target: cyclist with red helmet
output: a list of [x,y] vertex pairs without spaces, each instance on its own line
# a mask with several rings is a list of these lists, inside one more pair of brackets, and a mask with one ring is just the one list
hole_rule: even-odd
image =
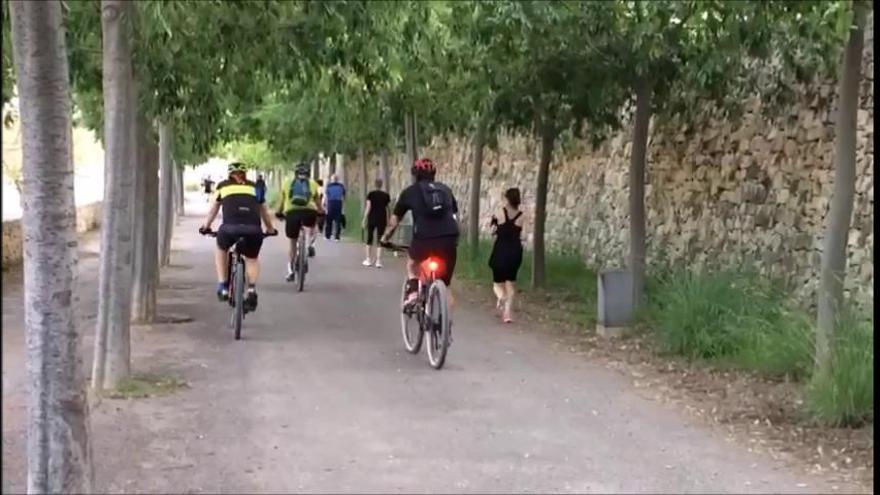
[[[386,229],[382,239],[386,244],[406,212],[412,212],[413,224],[413,236],[409,247],[407,296],[404,304],[408,304],[417,299],[419,264],[430,257],[438,258],[441,262],[438,275],[449,288],[455,267],[459,232],[457,202],[450,188],[442,183],[435,181],[436,169],[432,161],[426,157],[415,161],[411,169],[415,182],[401,192],[394,208],[390,223]],[[452,303],[452,290],[448,291],[450,306]]]

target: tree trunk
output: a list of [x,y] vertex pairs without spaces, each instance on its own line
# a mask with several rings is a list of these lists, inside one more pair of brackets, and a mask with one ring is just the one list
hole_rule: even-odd
[[474,139],[473,148],[473,165],[472,169],[469,211],[469,217],[468,240],[471,250],[471,256],[475,259],[479,253],[479,232],[480,210],[481,180],[482,172],[483,156],[486,128],[485,119],[481,119],[477,127]]
[[336,174],[336,153],[332,152],[329,157],[329,163],[328,178],[333,175]]
[[632,275],[633,291],[633,301],[636,308],[640,306],[643,300],[645,273],[646,243],[645,194],[644,188],[646,164],[648,132],[651,113],[653,90],[649,79],[645,78],[636,83],[636,110],[634,123],[629,182],[630,230],[630,247],[629,264]]
[[135,169],[132,165],[131,130],[134,120],[129,90],[132,82],[131,33],[131,15],[134,4],[121,0],[102,0],[104,126],[105,146],[105,167],[108,180],[105,184],[102,222],[100,283],[92,385],[96,390],[113,389],[130,374],[130,333],[132,266],[132,217]]
[[156,145],[152,140],[149,124],[141,114],[138,120],[138,191],[135,199],[141,202],[141,207],[137,209],[138,215],[135,220],[136,234],[134,246],[134,276],[132,290],[132,322],[149,323],[155,321],[156,311],[156,292],[158,280],[158,174]]
[[391,181],[389,163],[389,152],[387,148],[383,148],[381,152],[380,165],[380,170],[381,176],[385,190],[390,194],[392,193]]
[[829,371],[831,364],[831,343],[844,301],[844,284],[847,260],[847,244],[854,199],[856,174],[856,150],[857,116],[859,101],[859,89],[866,17],[866,6],[861,0],[853,3],[854,15],[854,29],[851,29],[840,71],[838,114],[836,122],[835,165],[834,188],[829,211],[826,218],[826,227],[821,262],[816,343],[816,371],[820,375]]
[[544,124],[541,130],[541,154],[537,179],[537,183],[534,230],[532,276],[532,288],[543,287],[546,278],[545,255],[545,237],[546,207],[549,171],[556,135],[556,131],[551,124]]
[[173,135],[171,123],[159,121],[159,166],[160,170],[159,185],[159,248],[158,255],[160,268],[170,265],[170,258],[171,240],[173,228],[173,182],[172,143]]
[[312,178],[317,181],[320,177],[320,162],[319,158],[314,158],[312,164]]
[[349,185],[346,183],[347,175],[345,156],[344,154],[337,154],[337,174],[339,182],[347,186]]
[[359,149],[359,161],[361,189],[360,193],[361,199],[361,206],[365,205],[369,187],[368,183],[368,179],[366,158],[366,154],[363,145]]
[[183,190],[183,167],[178,164],[175,159],[173,162],[173,166],[174,176],[173,174],[174,211],[175,225],[179,225],[182,216],[184,215],[183,206],[184,191]]
[[[409,171],[415,161],[418,157],[417,141],[415,120],[415,116],[412,112],[405,115],[405,138],[406,154],[405,173],[409,174]],[[412,181],[414,182],[414,177],[412,177]]]
[[93,475],[89,437],[89,411],[79,347],[81,338],[76,325],[77,247],[74,184],[70,139],[71,116],[68,64],[61,2],[23,2],[9,2],[14,62],[16,68],[22,138],[22,177],[27,194],[22,197],[23,262],[25,295],[25,319],[29,392],[27,415],[27,493],[90,493]]

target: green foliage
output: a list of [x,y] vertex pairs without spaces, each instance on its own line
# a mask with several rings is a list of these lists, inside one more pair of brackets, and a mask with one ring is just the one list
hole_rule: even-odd
[[11,37],[11,21],[8,7],[4,4],[2,10],[2,102],[4,106],[9,102],[13,95],[13,89],[15,77],[14,72],[12,40]]
[[672,269],[649,287],[650,297],[644,316],[646,322],[654,330],[661,346],[665,351],[692,359],[713,361],[718,364],[729,365],[744,369],[756,370],[770,376],[789,376],[798,380],[807,377],[812,368],[812,328],[806,315],[795,310],[781,289],[751,273],[732,270],[711,273]]
[[242,162],[248,164],[252,169],[265,170],[275,169],[281,162],[281,157],[273,151],[265,141],[236,140],[216,147],[213,151],[214,155],[221,156],[228,159]]
[[830,369],[827,373],[814,376],[807,390],[807,405],[813,416],[825,423],[835,426],[857,426],[873,421],[874,405],[874,347],[873,310],[866,316],[849,309],[837,327],[832,344],[832,356]]

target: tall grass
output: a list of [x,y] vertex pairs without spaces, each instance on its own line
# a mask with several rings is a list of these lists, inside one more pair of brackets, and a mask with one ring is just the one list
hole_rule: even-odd
[[858,426],[864,423],[873,421],[874,405],[873,373],[874,369],[873,326],[873,317],[867,317],[851,309],[847,309],[836,328],[835,334],[831,344],[831,364],[828,372],[814,375],[807,389],[807,406],[814,417],[826,423],[838,426]]
[[643,318],[654,330],[663,350],[695,360],[711,360],[720,364],[758,371],[770,376],[789,376],[798,380],[808,376],[812,363],[812,330],[808,316],[795,310],[783,290],[751,273],[732,270],[715,272],[697,272],[686,270],[671,270],[649,285],[649,295]]

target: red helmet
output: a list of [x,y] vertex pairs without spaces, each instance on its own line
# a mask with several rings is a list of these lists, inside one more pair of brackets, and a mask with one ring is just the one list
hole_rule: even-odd
[[420,158],[422,159],[417,159],[414,163],[413,167],[413,171],[436,172],[435,164],[428,158]]

